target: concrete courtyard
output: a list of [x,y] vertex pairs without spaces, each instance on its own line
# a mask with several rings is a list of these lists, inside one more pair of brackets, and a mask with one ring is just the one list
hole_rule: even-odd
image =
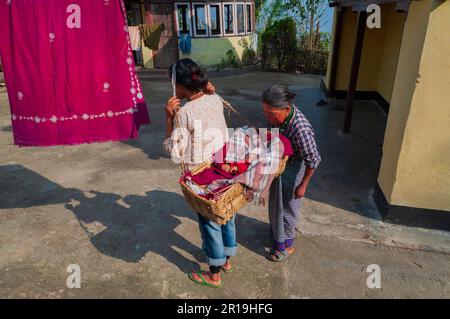
[[[139,139],[128,142],[45,148],[18,148],[14,147],[6,89],[0,86],[0,298],[323,298],[450,298],[450,236],[448,232],[383,223],[372,198],[380,161],[386,117],[372,102],[359,101],[355,106],[352,135],[340,134],[343,119],[342,102],[332,100],[328,105],[316,106],[321,97],[318,76],[230,70],[212,74],[212,80],[221,95],[252,121],[261,125],[265,122],[260,108],[259,97],[262,90],[273,83],[283,84],[298,93],[296,102],[314,126],[323,161],[312,181],[303,204],[295,254],[284,263],[271,263],[264,258],[269,245],[266,208],[248,206],[240,211],[237,218],[239,252],[234,261],[237,271],[223,276],[224,288],[216,290],[193,285],[186,276],[189,271],[205,266],[195,214],[188,209],[178,185],[179,169],[162,151],[161,144],[165,134],[164,105],[171,92],[170,84],[164,72],[144,72],[140,75],[153,124],[142,128]],[[381,268],[381,289],[367,288],[367,267],[373,263]],[[69,264],[78,264],[81,270],[81,288],[69,289],[66,284]],[[232,115],[231,126],[246,124]]]

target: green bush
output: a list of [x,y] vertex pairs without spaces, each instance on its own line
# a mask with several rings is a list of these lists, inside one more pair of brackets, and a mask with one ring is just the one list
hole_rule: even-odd
[[257,63],[256,52],[251,48],[250,47],[248,42],[246,38],[239,40],[238,44],[243,48],[242,61],[243,64],[248,65],[256,64]]
[[274,22],[274,23],[264,30],[261,36],[261,49],[262,65],[263,69],[271,69],[275,66],[276,69],[280,71],[293,72],[294,63],[292,63],[295,59],[297,38],[296,40],[296,24],[293,18],[288,17]]
[[249,48],[243,50],[242,61],[245,65],[251,65],[256,63],[257,62],[256,55],[255,51],[253,49]]
[[327,62],[328,58],[328,46],[326,34],[321,35],[319,42],[320,46],[315,50],[308,49],[306,45],[305,35],[301,36],[297,39],[297,28],[295,19],[288,17],[274,22],[261,33],[259,44],[259,50],[261,57],[263,70],[274,70],[282,72],[322,74],[326,73]]
[[216,67],[217,71],[220,71],[228,67],[239,68],[241,68],[241,66],[238,59],[231,48],[226,53],[226,57],[221,59],[221,63],[219,63]]

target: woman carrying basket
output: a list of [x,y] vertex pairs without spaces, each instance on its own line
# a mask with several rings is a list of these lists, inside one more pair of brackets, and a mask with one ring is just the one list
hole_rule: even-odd
[[316,144],[313,129],[309,122],[303,114],[293,103],[296,94],[277,84],[264,91],[262,98],[264,114],[273,128],[279,128],[281,134],[289,138],[295,154],[289,159],[284,173],[273,181],[269,194],[269,213],[270,229],[273,240],[273,246],[267,257],[270,261],[278,262],[284,260],[295,251],[293,247],[296,226],[298,221],[301,202],[301,198],[304,197],[307,187],[314,172],[321,160]]
[[[166,150],[172,153],[172,158],[182,158],[183,168],[189,169],[212,158],[213,154],[221,149],[228,139],[228,131],[224,115],[224,109],[222,99],[215,93],[215,89],[209,81],[206,75],[192,59],[181,59],[171,67],[170,72],[176,95],[167,100],[166,111],[167,137],[164,143]],[[217,288],[223,286],[220,271],[231,272],[233,268],[229,258],[236,255],[237,248],[234,216],[226,225],[219,225],[198,214],[199,226],[203,242],[202,247],[207,257],[207,262],[209,266],[209,271],[191,272],[188,277],[197,284]],[[180,106],[183,99],[189,100],[183,107]]]

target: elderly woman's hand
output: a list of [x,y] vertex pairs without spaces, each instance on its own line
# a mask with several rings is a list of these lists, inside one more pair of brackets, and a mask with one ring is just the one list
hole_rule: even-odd
[[175,114],[176,110],[177,112],[181,105],[181,100],[179,99],[175,96],[172,96],[168,101],[166,105],[166,116],[169,118],[173,118]]
[[204,93],[209,94],[215,94],[216,90],[214,86],[211,82],[208,82],[204,90]]
[[305,185],[301,183],[301,184],[296,187],[294,197],[295,198],[297,199],[302,198],[304,197],[307,189],[307,185]]

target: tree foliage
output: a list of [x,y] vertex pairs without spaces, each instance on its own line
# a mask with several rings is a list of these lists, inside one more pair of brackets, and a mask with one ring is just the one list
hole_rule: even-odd
[[324,74],[326,68],[327,62],[330,39],[329,33],[321,31],[322,26],[328,22],[327,9],[327,0],[259,0],[258,4],[260,7],[258,16],[259,38],[259,51],[264,69],[275,69],[279,71],[292,72],[303,72]]
[[321,30],[324,25],[328,23],[330,18],[327,13],[328,7],[328,0],[258,0],[258,23],[260,30],[264,30],[276,21],[287,17],[291,17],[295,20],[297,25],[296,27],[299,38],[303,41],[302,45],[311,50],[317,49],[321,46],[320,42],[322,38],[322,34]]
[[271,65],[275,64],[278,70],[290,72],[294,71],[291,61],[295,58],[297,38],[296,35],[296,22],[290,17],[289,17],[276,21],[265,29],[261,36],[261,41],[263,45],[262,50],[262,54],[263,68],[270,68]]

